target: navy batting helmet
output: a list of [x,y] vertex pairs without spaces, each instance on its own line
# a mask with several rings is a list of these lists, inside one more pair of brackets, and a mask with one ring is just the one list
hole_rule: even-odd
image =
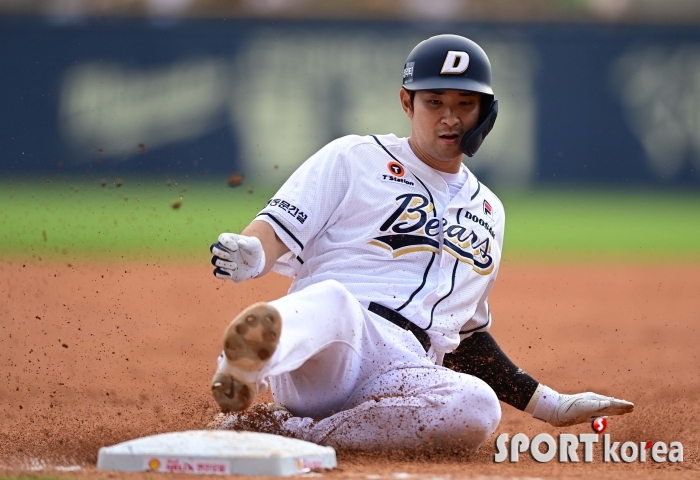
[[479,125],[467,131],[461,139],[460,146],[463,153],[470,157],[474,155],[494,125],[498,111],[498,103],[495,99],[491,84],[491,67],[488,57],[478,44],[462,36],[445,34],[432,37],[418,44],[410,53],[406,61],[403,74],[403,88],[411,91],[422,90],[442,90],[451,89],[477,92],[482,94],[482,101]]

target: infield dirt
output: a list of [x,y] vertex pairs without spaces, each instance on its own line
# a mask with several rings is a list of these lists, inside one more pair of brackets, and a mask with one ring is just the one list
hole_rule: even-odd
[[[239,285],[214,279],[208,265],[78,264],[5,262],[0,265],[0,405],[0,472],[12,475],[32,470],[62,477],[110,478],[147,477],[95,471],[97,448],[136,437],[169,431],[201,428],[218,410],[208,391],[223,330],[235,313],[252,302],[277,298],[285,293],[290,280],[274,275]],[[605,266],[545,266],[505,264],[491,298],[494,320],[492,333],[515,362],[541,381],[564,393],[592,390],[636,402],[635,413],[610,420],[608,430],[614,441],[682,441],[684,446],[683,464],[603,464],[597,448],[594,464],[538,464],[524,454],[518,464],[493,464],[495,434],[471,460],[454,453],[371,453],[339,452],[339,469],[322,475],[331,478],[411,478],[415,476],[467,477],[646,478],[670,477],[697,478],[700,474],[698,431],[700,427],[700,294],[700,266]],[[523,432],[531,436],[544,431],[554,435],[561,432],[503,404],[503,420],[496,434]],[[579,434],[590,431],[588,424],[560,430]],[[59,472],[55,467],[81,465],[80,472]]]

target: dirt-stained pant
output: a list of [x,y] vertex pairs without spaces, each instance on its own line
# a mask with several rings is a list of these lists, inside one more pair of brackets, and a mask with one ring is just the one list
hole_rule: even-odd
[[296,436],[315,443],[337,447],[369,449],[438,446],[449,444],[474,451],[494,432],[501,418],[500,406],[496,395],[488,385],[476,377],[460,374],[432,363],[413,334],[368,311],[338,281],[324,281],[272,302],[282,316],[282,331],[278,348],[262,372],[260,378],[268,377],[275,401],[285,406],[294,416],[283,426]]

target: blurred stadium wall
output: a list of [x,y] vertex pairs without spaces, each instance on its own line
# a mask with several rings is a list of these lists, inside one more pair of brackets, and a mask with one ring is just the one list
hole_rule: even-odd
[[0,173],[63,172],[174,173],[198,176],[236,172],[277,183],[326,142],[347,134],[386,133],[409,134],[409,123],[400,108],[398,96],[404,59],[416,42],[438,33],[466,35],[483,45],[493,63],[495,88],[501,107],[497,126],[478,155],[467,163],[492,186],[519,188],[551,184],[700,186],[700,2],[635,0],[501,1],[412,0],[337,2],[309,0],[255,0],[223,2],[179,0],[25,1],[1,0],[0,9],[0,101],[4,113],[0,119]]

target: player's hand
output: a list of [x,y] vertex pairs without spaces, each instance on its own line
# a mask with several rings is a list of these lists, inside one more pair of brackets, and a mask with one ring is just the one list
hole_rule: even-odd
[[634,404],[627,401],[601,395],[591,392],[587,392],[571,395],[561,394],[557,406],[549,419],[544,419],[549,423],[557,427],[561,427],[590,422],[592,417],[616,415],[620,415],[632,412],[634,409]]
[[265,265],[265,254],[260,240],[256,237],[227,233],[222,233],[218,238],[218,242],[211,245],[210,250],[213,255],[211,263],[216,267],[213,272],[216,277],[222,279],[229,279],[237,283],[256,277],[261,273]]

